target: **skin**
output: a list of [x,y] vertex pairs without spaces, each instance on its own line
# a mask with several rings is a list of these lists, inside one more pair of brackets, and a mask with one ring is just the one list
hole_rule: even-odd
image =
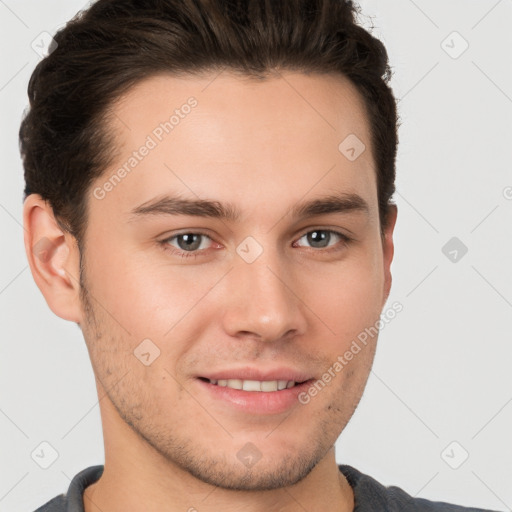
[[[116,155],[107,172],[93,184],[88,195],[89,216],[82,257],[86,269],[80,280],[78,247],[72,236],[60,229],[49,206],[37,195],[28,196],[24,205],[25,243],[33,276],[54,314],[81,325],[95,374],[104,433],[105,470],[99,481],[85,490],[85,512],[217,510],[272,511],[350,511],[355,507],[352,489],[336,466],[334,444],[359,403],[372,365],[377,337],[373,338],[306,406],[297,402],[283,413],[262,414],[239,410],[207,393],[196,377],[212,371],[250,366],[261,370],[281,366],[297,369],[319,380],[358,335],[378,320],[390,291],[396,209],[393,205],[383,239],[380,233],[375,168],[371,152],[368,123],[361,98],[352,84],[343,77],[285,72],[262,81],[227,73],[188,77],[156,76],[139,83],[113,105],[108,127],[115,136]],[[165,193],[192,199],[210,199],[235,205],[242,215],[235,221],[186,215],[130,216],[132,209]],[[199,103],[139,164],[100,201],[91,192],[113,174],[162,122],[193,95]],[[290,214],[296,203],[330,195],[334,192],[359,194],[368,204],[368,211],[328,213],[300,219]],[[182,258],[177,237],[161,243],[175,234],[206,232],[197,256]],[[337,148],[350,133],[366,144],[366,150],[352,163]],[[338,231],[353,238],[347,245],[333,234],[327,247],[315,246],[305,234],[321,229]],[[264,250],[254,262],[248,264],[235,250],[250,235]],[[147,367],[133,353],[144,338],[160,349],[160,355]],[[236,453],[250,441],[262,456],[251,469],[242,464]],[[45,258],[34,256],[33,247],[45,237],[50,247]]]

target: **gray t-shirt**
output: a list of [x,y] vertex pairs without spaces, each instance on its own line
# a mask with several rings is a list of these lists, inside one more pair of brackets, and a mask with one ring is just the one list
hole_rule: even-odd
[[[396,486],[386,487],[381,484],[371,477],[348,465],[340,465],[339,469],[344,475],[353,489],[355,500],[354,512],[465,512],[494,512],[489,510],[462,507],[442,502],[436,502],[420,498],[414,498]],[[90,467],[78,473],[73,479],[66,494],[58,496],[39,508],[34,512],[84,512],[83,501],[83,493],[86,487],[97,481],[103,473],[103,465]]]

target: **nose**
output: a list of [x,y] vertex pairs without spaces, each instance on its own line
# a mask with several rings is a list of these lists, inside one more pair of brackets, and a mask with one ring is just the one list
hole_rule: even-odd
[[277,341],[291,336],[304,334],[307,323],[305,304],[297,289],[297,281],[292,274],[291,267],[281,260],[275,251],[266,250],[255,262],[248,263],[240,259],[235,263],[235,267],[228,275],[229,295],[223,317],[223,325],[226,332],[231,336],[240,338],[248,337],[267,342]]

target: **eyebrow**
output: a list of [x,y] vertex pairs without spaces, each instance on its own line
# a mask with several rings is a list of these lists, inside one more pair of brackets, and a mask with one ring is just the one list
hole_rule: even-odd
[[[215,200],[195,199],[190,199],[171,196],[165,196],[150,200],[134,208],[130,213],[130,221],[154,215],[184,215],[211,218],[234,222],[240,219],[242,213],[237,207],[230,203],[221,203]],[[299,219],[326,214],[360,212],[368,215],[370,210],[368,203],[358,194],[350,193],[340,193],[298,203],[290,211],[291,216]]]

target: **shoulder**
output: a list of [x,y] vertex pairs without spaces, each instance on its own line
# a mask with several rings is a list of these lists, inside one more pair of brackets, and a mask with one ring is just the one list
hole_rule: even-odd
[[62,494],[52,499],[42,506],[38,508],[35,512],[83,512],[83,495],[85,488],[98,480],[103,472],[103,465],[92,466],[81,471],[75,475],[70,484],[66,494]]
[[65,494],[61,494],[40,507],[34,512],[66,512],[66,499],[64,495]]
[[479,512],[493,512],[489,510],[465,507],[438,501],[431,501],[426,499],[413,497],[398,487],[394,486],[384,486],[370,476],[362,473],[353,467],[346,465],[340,465],[339,468],[353,489],[355,500],[355,507],[354,512],[363,512],[377,510],[384,512]]

